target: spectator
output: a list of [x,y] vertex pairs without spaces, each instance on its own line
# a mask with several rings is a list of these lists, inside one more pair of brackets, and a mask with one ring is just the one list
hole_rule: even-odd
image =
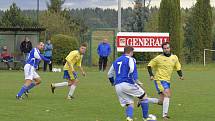
[[105,71],[107,64],[109,54],[110,56],[111,50],[110,44],[109,44],[107,39],[103,39],[103,42],[102,42],[98,45],[97,52],[99,56],[99,71],[103,71],[101,70]]
[[8,70],[12,70],[12,68],[10,66],[9,62],[12,62],[13,60],[12,61],[13,57],[8,53],[7,48],[7,46],[3,46],[3,50],[1,54],[2,59],[2,63],[3,61],[7,66]]
[[[44,57],[50,59],[51,62],[52,60],[52,55],[53,45],[52,45],[50,40],[48,40],[45,45],[44,50]],[[44,62],[43,71],[46,71],[47,67],[47,63],[49,66],[49,70],[51,73],[52,69],[52,63],[50,63]]]
[[23,59],[24,61],[23,65],[24,65],[26,60],[27,60],[28,55],[32,48],[32,44],[28,37],[26,35],[25,38],[23,42],[21,43],[20,48],[21,51],[23,55]]

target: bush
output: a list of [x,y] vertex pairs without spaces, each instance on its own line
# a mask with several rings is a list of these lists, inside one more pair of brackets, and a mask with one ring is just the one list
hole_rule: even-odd
[[55,35],[52,37],[53,49],[53,62],[59,64],[63,64],[66,57],[69,53],[69,52],[73,50],[78,49],[78,42],[77,38],[66,35],[58,34],[59,35]]

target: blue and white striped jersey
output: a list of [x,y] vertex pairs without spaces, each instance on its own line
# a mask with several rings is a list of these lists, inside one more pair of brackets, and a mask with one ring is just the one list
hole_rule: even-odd
[[115,74],[114,86],[115,85],[116,85],[120,83],[125,82],[132,84],[134,84],[137,79],[138,79],[138,75],[136,65],[136,60],[134,58],[124,55],[121,56],[114,61],[108,73],[108,78],[110,78],[114,77]]
[[50,62],[50,60],[44,57],[40,52],[38,48],[33,48],[30,52],[27,59],[26,64],[30,64],[31,65],[35,68],[37,68],[40,61],[40,60],[44,60],[45,61]]

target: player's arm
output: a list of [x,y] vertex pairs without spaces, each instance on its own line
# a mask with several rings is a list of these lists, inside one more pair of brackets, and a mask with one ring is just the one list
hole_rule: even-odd
[[134,65],[135,67],[134,63],[135,65],[133,58],[129,58],[129,68],[130,68],[129,72],[130,74],[134,72]]
[[112,64],[108,72],[108,78],[112,86],[114,85],[114,71],[115,73],[114,69],[113,64]]
[[181,65],[177,57],[176,56],[177,62],[176,60],[175,68],[177,71],[177,73],[180,79],[183,80],[184,79],[183,74],[181,69]]
[[156,58],[152,59],[149,63],[147,67],[148,72],[151,80],[154,80],[154,75],[152,69],[152,67],[156,66]]
[[81,65],[82,65],[82,61],[83,57],[82,55],[81,58],[77,63],[76,65],[77,65],[81,72],[83,76],[86,76],[86,74],[84,70]]
[[86,74],[84,70],[81,66],[78,66],[83,76],[86,76]]
[[51,63],[50,59],[45,58],[41,53],[40,55],[40,53],[36,48],[34,52],[34,57],[37,59],[41,59],[47,62]]

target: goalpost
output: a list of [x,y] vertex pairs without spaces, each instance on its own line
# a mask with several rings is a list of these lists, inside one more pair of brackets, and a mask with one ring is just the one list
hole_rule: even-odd
[[208,49],[204,49],[204,67],[206,64],[206,51],[209,51],[214,52],[215,50]]

